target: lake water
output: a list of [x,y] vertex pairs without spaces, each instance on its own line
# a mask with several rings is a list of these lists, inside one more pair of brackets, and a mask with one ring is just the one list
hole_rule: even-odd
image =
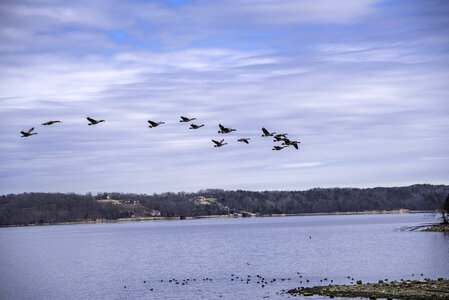
[[[380,278],[390,280],[449,277],[449,236],[441,233],[425,232],[404,232],[396,229],[406,225],[415,225],[436,220],[431,214],[398,214],[394,215],[345,215],[251,218],[212,219],[101,224],[65,225],[11,228],[0,228],[0,299],[287,299],[292,296],[279,294],[281,290],[303,286],[326,285],[330,283],[349,284],[352,278],[366,282],[377,282]],[[263,277],[267,284],[257,283],[260,279],[257,275]],[[325,297],[307,297],[307,299],[329,299]]]

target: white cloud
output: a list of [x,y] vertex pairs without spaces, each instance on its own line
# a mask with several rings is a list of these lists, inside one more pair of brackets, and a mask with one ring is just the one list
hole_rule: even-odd
[[[251,189],[294,189],[318,186],[356,186],[447,180],[447,163],[442,157],[446,157],[448,124],[447,86],[449,71],[446,64],[447,54],[441,51],[449,42],[442,32],[429,29],[425,20],[414,19],[413,25],[423,31],[408,34],[385,33],[381,20],[385,19],[386,8],[376,7],[377,1],[260,2],[244,1],[195,2],[173,9],[166,5],[117,2],[113,5],[61,2],[35,4],[26,1],[21,4],[2,3],[0,39],[0,90],[1,146],[0,191],[49,190],[67,191],[112,190],[139,192],[194,190],[211,187]],[[273,139],[260,137],[262,127],[279,132],[287,132],[291,138],[302,142],[299,150],[272,151]],[[207,125],[195,132],[179,121],[179,115],[198,117],[197,123]],[[405,32],[410,27],[408,18],[393,21],[397,32]],[[237,132],[223,136],[217,133],[219,123],[237,128]],[[19,131],[36,125],[37,136],[21,139]],[[129,40],[117,41],[107,32],[111,29],[121,29]],[[49,128],[37,125],[51,119],[61,119],[65,123]],[[149,130],[147,119],[164,120],[167,124]],[[87,126],[86,116],[107,120],[98,126]],[[212,139],[225,138],[228,145],[219,149],[213,148]],[[249,145],[236,142],[238,137],[251,137]]]
[[281,169],[297,169],[306,168],[317,167],[323,165],[323,163],[321,162],[303,162],[305,163],[300,163],[282,164],[279,165],[272,167],[276,169],[278,168]]

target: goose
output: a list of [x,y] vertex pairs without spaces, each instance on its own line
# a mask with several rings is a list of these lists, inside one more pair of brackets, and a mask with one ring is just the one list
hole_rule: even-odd
[[290,145],[294,146],[298,151],[299,147],[298,149],[298,143],[299,143],[301,142],[289,140],[288,138],[285,138],[283,143],[281,144],[284,145],[288,146]]
[[277,151],[281,150],[286,147],[289,147],[287,146],[274,146],[272,150],[276,150]]
[[286,137],[282,135],[275,135],[274,138],[273,142],[277,142],[284,141],[285,138],[286,140]]
[[88,117],[87,118],[87,119],[90,123],[87,125],[95,125],[101,122],[105,122],[105,120],[96,120],[92,118]]
[[200,125],[190,124],[190,128],[188,129],[196,129],[200,128],[204,126],[204,124]]
[[225,145],[228,143],[224,143],[223,144],[224,140],[223,138],[220,142],[213,140],[211,141],[215,143],[214,147],[220,147]]
[[236,141],[247,143],[245,144],[249,144],[249,142],[250,138],[241,138]]
[[219,129],[218,133],[220,133],[224,134],[229,133],[233,131],[236,131],[236,129],[228,128],[224,127],[223,125],[219,124],[220,131]]
[[273,137],[276,138],[287,138],[285,137],[289,134],[285,133],[281,133],[283,134],[277,134]]
[[182,116],[180,118],[182,119],[178,122],[190,122],[194,120],[196,120],[196,118],[190,118]]
[[49,125],[52,125],[56,123],[62,123],[62,121],[56,120],[54,121],[50,121],[40,124],[45,126]]
[[20,132],[22,135],[22,137],[28,137],[32,135],[37,135],[37,133],[32,133],[32,132],[34,129],[34,127],[32,128],[25,132],[26,131],[22,131]]
[[267,129],[263,128],[262,129],[262,130],[264,134],[263,133],[262,137],[274,136],[272,135],[276,134],[276,132],[272,132],[270,133]]
[[164,124],[166,123],[161,121],[159,122],[153,122],[155,121],[148,120],[148,123],[150,123],[150,127],[149,125],[150,128],[156,127],[162,124]]

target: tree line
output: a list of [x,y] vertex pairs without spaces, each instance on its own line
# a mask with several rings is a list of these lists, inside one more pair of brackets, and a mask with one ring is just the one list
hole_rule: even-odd
[[[439,185],[420,184],[404,187],[350,188],[317,188],[304,191],[252,191],[242,190],[228,191],[220,189],[207,189],[192,193],[181,192],[177,193],[146,194],[124,193],[107,193],[109,198],[117,201],[98,201],[106,199],[104,193],[94,194],[56,193],[32,193],[10,194],[0,196],[0,226],[37,224],[84,221],[103,219],[112,220],[128,217],[150,216],[153,210],[159,211],[162,217],[221,215],[239,212],[247,212],[265,214],[282,214],[349,212],[356,212],[374,210],[396,210],[400,209],[419,210],[433,210],[440,209],[449,193],[449,186]],[[206,204],[202,204],[195,200],[200,197],[205,197],[213,200]]]

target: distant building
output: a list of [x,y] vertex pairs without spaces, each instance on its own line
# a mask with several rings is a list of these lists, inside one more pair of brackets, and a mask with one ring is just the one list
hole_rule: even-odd
[[137,200],[117,200],[120,201],[121,204],[134,205],[134,206],[136,205],[140,205],[140,202]]
[[161,212],[158,210],[154,210],[154,209],[149,212],[152,217],[156,217],[161,216]]
[[197,205],[210,205],[214,203],[217,203],[217,199],[215,198],[207,198],[203,196],[200,196],[190,199],[191,202],[192,200],[194,204]]
[[114,205],[117,205],[122,203],[118,200],[111,199],[110,195],[105,193],[103,196],[103,199],[96,200],[97,202],[104,203],[110,203]]

